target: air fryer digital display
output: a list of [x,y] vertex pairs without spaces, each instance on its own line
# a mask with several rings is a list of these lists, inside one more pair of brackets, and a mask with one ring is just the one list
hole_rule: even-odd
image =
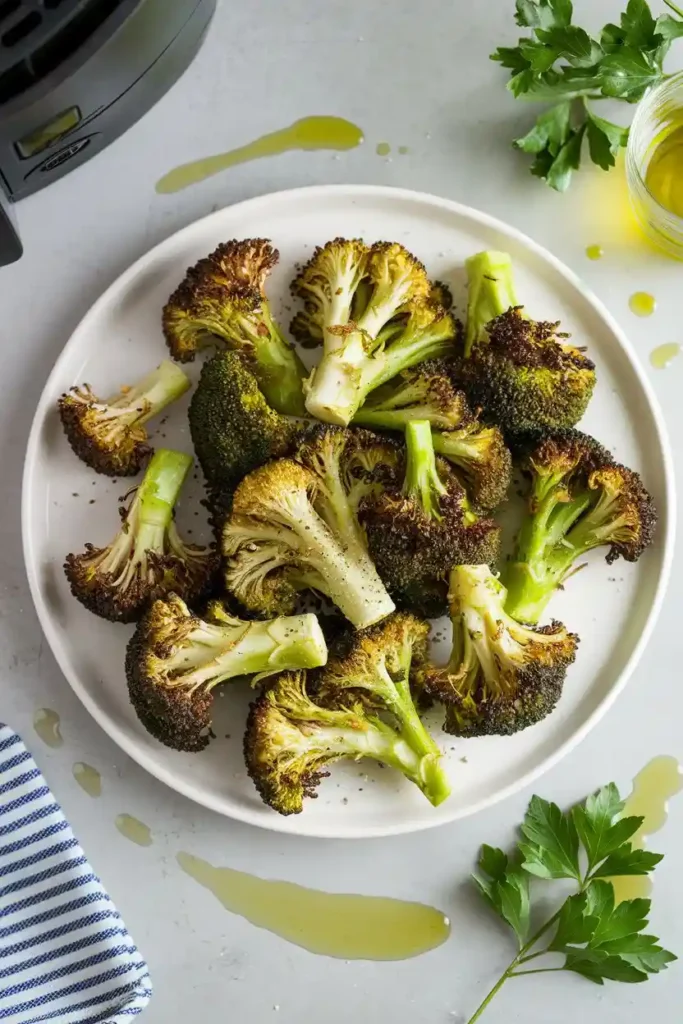
[[77,126],[81,119],[81,112],[77,106],[72,106],[59,114],[46,123],[26,135],[15,143],[15,148],[22,159],[33,157],[51,145],[72,129]]

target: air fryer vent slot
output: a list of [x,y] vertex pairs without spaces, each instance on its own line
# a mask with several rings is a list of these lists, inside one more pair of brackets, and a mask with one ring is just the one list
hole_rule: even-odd
[[33,11],[14,24],[0,37],[0,44],[5,47],[9,48],[15,46],[42,24],[42,17],[37,11]]
[[19,95],[57,68],[77,51],[118,8],[124,5],[131,6],[131,0],[33,0],[0,0],[0,106]]

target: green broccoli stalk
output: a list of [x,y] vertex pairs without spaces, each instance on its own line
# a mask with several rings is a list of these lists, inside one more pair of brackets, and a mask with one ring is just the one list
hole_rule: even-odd
[[208,743],[214,687],[238,676],[252,676],[252,684],[280,671],[321,666],[327,659],[327,648],[316,615],[308,614],[279,618],[267,621],[245,621],[229,616],[219,602],[211,602],[206,619],[196,616],[177,595],[171,594],[164,600],[156,600],[139,624],[127,647],[126,670],[130,699],[141,721],[153,736],[173,749],[189,751],[202,750]]
[[283,336],[272,315],[264,289],[265,280],[280,256],[268,241],[263,239],[240,240],[220,244],[215,251],[188,270],[185,278],[164,307],[162,320],[165,337],[173,357],[181,361],[192,361],[200,348],[220,342],[240,352],[249,360],[269,403],[279,412],[296,416],[305,415],[302,391],[302,381],[305,370],[294,348]]
[[243,480],[235,492],[231,515],[224,526],[222,538],[226,586],[248,610],[269,615],[289,614],[295,608],[298,591],[312,589],[328,596],[356,628],[363,628],[380,620],[394,610],[394,606],[372,563],[355,518],[355,512],[347,487],[343,484],[332,494],[324,488],[324,479],[313,470],[288,459],[280,459],[256,469]]
[[551,713],[560,698],[568,666],[574,661],[578,637],[568,632],[560,622],[537,628],[520,624],[504,611],[506,590],[486,565],[472,566],[460,565],[451,571],[449,596],[453,633],[451,656],[446,666],[426,668],[419,679],[427,695],[442,702],[446,708],[445,731],[461,736],[510,735],[537,723]]
[[447,493],[448,489],[439,477],[435,458],[431,427],[427,420],[409,422],[405,432],[407,456],[406,454],[406,468],[402,492],[405,497],[418,501],[425,515],[432,519],[441,519],[440,500]]
[[[405,369],[425,360],[447,354],[451,349],[456,328],[450,315],[431,299],[431,288],[423,265],[398,243],[378,243],[367,249],[360,241],[337,239],[317,251],[292,284],[294,294],[304,299],[311,326],[308,333],[323,338],[323,357],[304,385],[307,412],[326,422],[348,425],[369,393]],[[357,294],[362,294],[362,301],[354,303]]]
[[434,430],[448,431],[462,427],[473,418],[464,393],[455,389],[449,377],[444,361],[431,360],[402,373],[398,377],[372,392],[354,417],[353,423],[378,430],[404,431],[408,423],[414,420],[428,420]]
[[485,339],[487,326],[489,322],[509,309],[518,305],[516,298],[512,273],[512,260],[508,253],[493,251],[483,251],[469,258],[465,262],[468,280],[468,295],[467,318],[465,338],[465,357],[469,358],[476,343]]
[[73,387],[59,398],[58,407],[64,431],[73,450],[80,459],[97,472],[112,476],[132,476],[138,473],[143,463],[152,452],[144,425],[188,390],[190,382],[185,373],[168,360],[164,360],[158,367],[132,386],[122,387],[118,393],[106,399],[99,399],[88,384]]
[[396,613],[378,625],[351,636],[342,654],[331,658],[320,674],[317,692],[323,703],[340,706],[363,704],[369,712],[388,715],[409,748],[423,760],[418,784],[432,804],[438,805],[450,795],[450,784],[442,766],[440,749],[420,719],[411,690],[411,681],[427,663],[429,625],[408,613]]
[[99,549],[88,543],[83,554],[67,554],[64,570],[73,594],[90,611],[111,621],[128,622],[138,620],[152,601],[173,591],[188,601],[196,600],[207,590],[216,567],[217,558],[213,549],[186,544],[180,538],[173,522],[173,508],[193,460],[190,456],[174,451],[157,448],[128,509],[121,509],[122,527],[108,546]]
[[208,485],[211,506],[229,509],[234,489],[249,472],[269,460],[289,454],[298,439],[301,428],[297,422],[278,413],[269,405],[254,376],[239,354],[234,352],[220,352],[204,364],[198,384],[192,396],[189,409],[189,424],[194,449]]
[[452,373],[455,383],[464,390],[473,406],[483,409],[487,421],[497,425],[509,436],[536,431],[565,429],[574,426],[585,413],[595,385],[595,366],[582,350],[567,343],[568,334],[559,332],[559,322],[540,322],[529,319],[516,303],[511,280],[509,256],[498,253],[479,253],[468,267],[470,286],[464,357],[453,362]]
[[522,467],[531,480],[528,511],[519,533],[515,553],[505,572],[505,580],[508,590],[506,612],[521,621],[536,623],[551,597],[581,566],[576,563],[593,548],[607,547],[606,561],[610,564],[619,557],[634,563],[651,542],[657,520],[654,504],[637,473],[615,462],[610,453],[588,435],[573,430],[549,436],[523,458]]
[[329,706],[311,694],[312,688],[304,671],[280,674],[251,707],[244,740],[244,753],[248,772],[265,803],[282,815],[301,813],[305,799],[314,797],[328,765],[342,758],[357,760],[366,757],[399,771],[422,790],[431,790],[434,758],[419,754],[397,730],[370,711],[362,698],[354,702],[351,692],[344,706]]
[[366,533],[369,550],[380,576],[392,597],[400,606],[430,618],[444,614],[447,609],[447,578],[450,568],[455,564],[496,563],[500,548],[500,527],[493,519],[480,517],[472,510],[465,491],[456,474],[447,462],[435,458],[430,427],[427,421],[409,422],[406,431],[407,447],[402,485],[387,474],[381,488],[368,494],[361,503],[360,518]]

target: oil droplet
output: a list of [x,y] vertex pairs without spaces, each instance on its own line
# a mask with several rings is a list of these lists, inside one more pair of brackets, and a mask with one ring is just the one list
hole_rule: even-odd
[[363,143],[363,133],[359,127],[343,118],[328,116],[313,116],[298,120],[288,127],[265,135],[242,147],[184,164],[170,171],[156,183],[156,192],[161,194],[174,193],[235,165],[293,150],[349,150]]
[[382,156],[387,156],[391,151],[391,146],[386,142],[379,142],[376,147],[376,151],[377,155]]
[[121,814],[116,817],[115,822],[116,827],[123,836],[132,842],[140,846],[147,847],[153,844],[153,839],[149,827],[139,820],[127,814]]
[[[647,838],[663,828],[668,818],[668,800],[683,790],[683,774],[676,758],[672,756],[659,756],[650,761],[635,777],[632,791],[625,804],[622,816],[636,816],[645,818],[642,825],[631,841],[634,848],[641,849],[646,845]],[[622,876],[610,879],[614,887],[616,903],[624,900],[650,896],[652,889],[652,882],[648,876]]]
[[226,909],[243,917],[252,923],[314,953],[343,959],[398,960],[415,957],[441,945],[450,935],[450,922],[442,912],[426,905],[381,897],[326,893],[287,882],[267,880],[228,868],[218,868],[188,853],[182,852],[176,856],[181,869],[214,894]]
[[663,369],[667,367],[671,361],[681,353],[681,345],[674,343],[665,343],[652,350],[650,354],[650,362],[652,366],[658,369]]
[[681,186],[683,179],[683,127],[679,111],[677,118],[671,120],[660,137],[653,140],[653,151],[645,175],[647,188],[656,201],[667,210],[679,216],[683,216],[683,190]]
[[60,748],[63,744],[63,738],[60,731],[60,717],[57,712],[49,708],[40,708],[35,711],[33,723],[35,731],[44,743],[52,748]]
[[656,308],[656,299],[651,294],[644,292],[637,292],[632,294],[629,300],[629,307],[634,314],[640,317],[647,317],[653,314]]
[[410,151],[409,147],[404,145],[402,145],[398,147],[398,153],[402,155],[407,155]]
[[599,260],[603,257],[604,253],[603,249],[600,245],[596,244],[592,244],[587,246],[585,252],[588,259],[595,261]]
[[97,770],[88,764],[81,762],[77,762],[73,764],[72,772],[74,778],[81,788],[91,797],[96,798],[100,796],[102,791],[101,776]]

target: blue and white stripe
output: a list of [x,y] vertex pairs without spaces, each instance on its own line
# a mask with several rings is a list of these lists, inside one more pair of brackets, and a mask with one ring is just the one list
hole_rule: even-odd
[[122,1024],[138,1014],[147,1006],[152,990],[148,969],[115,907],[86,858],[33,759],[16,733],[0,723],[0,1024],[36,1024],[49,1021],[62,1024]]

